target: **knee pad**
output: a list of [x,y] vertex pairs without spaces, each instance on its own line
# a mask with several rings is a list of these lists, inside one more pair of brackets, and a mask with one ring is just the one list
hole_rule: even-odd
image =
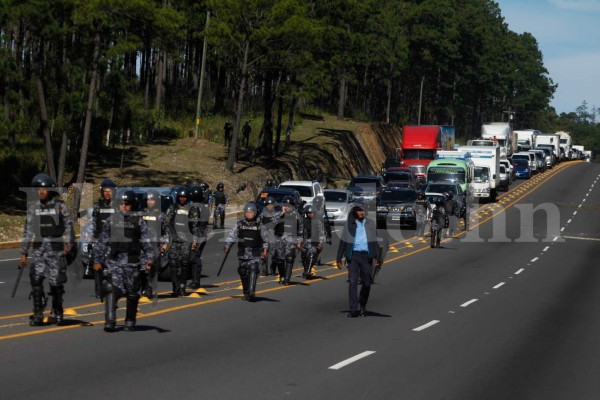
[[60,285],[56,286],[50,286],[50,291],[52,296],[59,295],[61,295],[65,293],[63,285]]
[[259,261],[253,261],[249,263],[248,268],[250,272],[254,272],[258,273],[259,269]]
[[115,287],[110,279],[106,279],[102,281],[101,288],[103,294],[106,295],[113,293],[114,293],[116,288]]
[[39,287],[43,286],[43,284],[44,276],[35,274],[30,274],[30,279],[32,287]]
[[135,270],[132,275],[132,290],[136,292],[140,290],[141,286],[141,273],[139,270]]

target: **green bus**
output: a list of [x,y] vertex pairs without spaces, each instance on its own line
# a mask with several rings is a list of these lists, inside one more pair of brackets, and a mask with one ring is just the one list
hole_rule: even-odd
[[468,159],[460,158],[460,155],[454,155],[454,157],[447,157],[438,154],[438,158],[431,161],[427,168],[427,182],[447,181],[451,181],[459,183],[463,191],[467,191],[468,187],[472,180],[474,171],[474,166],[472,161]]

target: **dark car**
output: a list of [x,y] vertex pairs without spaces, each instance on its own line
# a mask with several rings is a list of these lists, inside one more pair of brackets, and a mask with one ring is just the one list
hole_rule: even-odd
[[280,205],[283,199],[287,196],[291,196],[295,199],[296,205],[297,210],[301,210],[304,205],[304,203],[300,194],[297,190],[290,188],[264,188],[259,194],[256,198],[255,203],[260,214],[265,205],[265,201],[267,197],[273,197],[277,203],[276,208],[280,210]]
[[377,202],[376,214],[377,224],[377,228],[383,228],[391,226],[409,226],[414,229],[416,226],[416,212],[415,203],[417,199],[418,191],[413,189],[401,189],[389,188],[382,191]]
[[515,175],[517,178],[526,179],[530,179],[532,175],[532,172],[528,162],[526,160],[522,159],[514,159],[513,158],[512,163],[515,169]]
[[353,177],[347,188],[353,195],[355,199],[361,201],[366,204],[375,200],[379,193],[387,186],[382,176],[374,175],[358,175]]
[[387,172],[387,171],[382,173],[382,176],[388,187],[388,188],[393,187],[400,188],[417,189],[417,179],[415,175],[412,171],[395,171]]
[[452,194],[453,198],[458,204],[459,210],[465,204],[466,200],[466,193],[462,189],[458,182],[450,181],[439,181],[435,182],[429,182],[424,186],[423,191],[426,193],[435,193],[439,194],[450,193]]

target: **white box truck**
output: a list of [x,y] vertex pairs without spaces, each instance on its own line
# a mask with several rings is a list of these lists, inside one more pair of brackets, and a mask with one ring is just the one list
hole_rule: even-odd
[[[492,201],[495,201],[500,185],[500,176],[499,172],[500,158],[500,146],[462,146],[458,149],[466,153],[465,158],[471,158],[475,168],[473,180],[471,185],[474,197],[488,198]],[[487,175],[489,179],[487,184],[480,179],[479,183],[476,182],[477,173],[485,173],[485,168],[488,169]]]
[[572,139],[569,133],[564,131],[560,131],[556,133],[559,134],[560,138],[560,146],[564,148],[565,159],[569,160],[573,159],[571,152],[572,146]]
[[510,157],[515,152],[517,143],[514,139],[514,134],[510,123],[500,122],[495,122],[482,125],[482,129],[481,138],[484,139],[493,140],[500,148],[500,155],[504,157]]
[[543,133],[539,130],[531,129],[527,129],[525,130],[515,130],[514,132],[517,138],[517,146],[520,148],[516,151],[528,151],[534,149],[536,146],[536,135]]
[[560,141],[560,135],[555,133],[554,134],[548,133],[541,133],[536,136],[536,146],[542,146],[544,145],[548,146],[552,146],[555,157],[557,164],[561,160]]

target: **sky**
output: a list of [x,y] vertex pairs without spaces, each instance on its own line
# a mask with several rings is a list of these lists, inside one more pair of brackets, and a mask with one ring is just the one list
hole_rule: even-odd
[[557,113],[572,112],[586,100],[590,111],[593,107],[600,108],[600,0],[496,0],[509,29],[517,33],[530,32],[537,40],[538,46],[543,55],[543,62],[553,82],[558,85],[550,104],[556,109]]

